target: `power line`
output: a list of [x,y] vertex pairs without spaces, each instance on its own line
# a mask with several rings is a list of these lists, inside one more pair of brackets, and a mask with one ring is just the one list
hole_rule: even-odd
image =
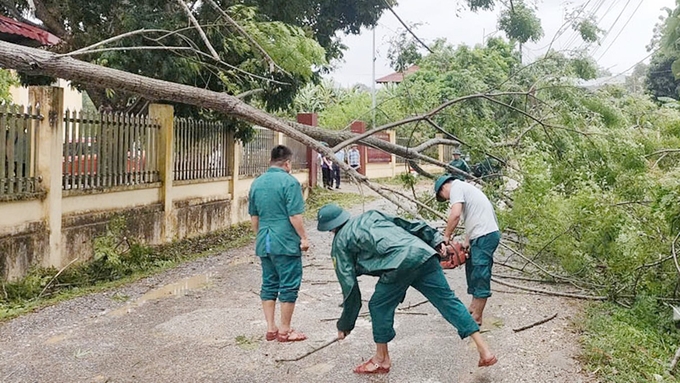
[[415,40],[419,43],[427,50],[431,53],[435,53],[411,30],[411,29],[399,16],[394,10],[387,0],[384,1],[387,7],[391,12],[408,32],[413,36]]
[[613,45],[626,27],[632,19],[644,1],[645,0],[641,0],[640,2],[626,22],[622,28],[619,32],[615,37],[614,39],[598,59],[598,61],[604,57],[604,56]]
[[[611,4],[600,18],[599,17],[600,22],[596,25],[599,29],[600,25],[599,25],[601,21],[602,22],[614,7],[617,3],[618,0],[613,0]],[[585,50],[589,50],[594,43],[595,42],[590,42],[586,43],[585,41],[579,46],[579,50],[584,47],[585,44]],[[606,34],[602,39],[603,41],[606,37]]]
[[[627,0],[627,1],[622,10],[617,17],[614,22],[607,31],[603,37],[602,41],[604,42],[611,32],[627,8],[631,1],[632,0]],[[600,47],[601,46],[597,46],[590,55],[594,55]]]

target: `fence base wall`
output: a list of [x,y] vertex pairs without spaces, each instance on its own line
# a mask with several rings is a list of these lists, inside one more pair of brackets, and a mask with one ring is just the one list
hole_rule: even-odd
[[49,235],[46,223],[35,222],[24,226],[23,230],[13,234],[0,237],[0,275],[0,279],[11,280],[20,278],[26,274],[32,266],[41,264],[43,256],[49,253]]
[[206,202],[199,200],[183,201],[173,204],[177,215],[177,234],[179,238],[189,238],[220,230],[227,228],[231,225],[231,200],[222,200]]
[[161,204],[156,204],[139,208],[102,212],[87,213],[67,216],[62,220],[62,242],[67,250],[62,255],[62,263],[67,263],[77,258],[79,262],[91,259],[94,254],[94,240],[98,237],[105,235],[109,224],[113,218],[121,218],[124,224],[124,230],[127,237],[143,243],[154,244],[161,244],[161,231],[163,215]]

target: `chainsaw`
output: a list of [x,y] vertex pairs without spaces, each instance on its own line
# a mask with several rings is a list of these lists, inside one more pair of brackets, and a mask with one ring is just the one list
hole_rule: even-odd
[[442,269],[453,269],[465,263],[469,256],[469,248],[465,248],[462,243],[456,242],[452,242],[448,245],[442,244],[444,251],[441,255],[440,262]]

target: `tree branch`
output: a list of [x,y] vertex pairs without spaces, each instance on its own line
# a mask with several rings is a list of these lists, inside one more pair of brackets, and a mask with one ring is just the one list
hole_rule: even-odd
[[387,7],[391,12],[397,19],[401,24],[414,38],[414,39],[430,53],[435,53],[423,42],[399,16],[393,9],[389,2],[386,0],[384,0],[384,2]]
[[560,292],[541,289],[528,287],[520,285],[514,284],[504,281],[500,280],[496,277],[492,277],[491,280],[497,283],[507,287],[515,288],[520,290],[538,293],[555,296],[566,297],[578,299],[594,300],[599,301],[603,301],[608,298],[605,296],[598,296],[578,294]]
[[680,149],[662,149],[664,150],[660,150],[645,156],[645,157],[649,157],[660,154],[679,153],[680,153]]
[[242,27],[212,0],[207,0],[208,4],[209,4],[216,10],[220,13],[227,23],[241,35],[249,41],[252,47],[262,55],[265,60],[269,64],[269,68],[270,72],[274,72],[274,69],[277,69],[283,73],[288,73],[279,66],[278,66],[268,53],[261,47],[253,37],[249,35],[243,27]]
[[58,18],[54,16],[48,7],[44,4],[43,0],[33,0],[35,7],[35,17],[42,21],[43,27],[58,37],[62,39],[67,39],[68,33],[64,26]]
[[206,45],[212,56],[216,61],[221,61],[220,55],[216,52],[202,28],[196,19],[193,15],[192,12],[183,0],[177,0],[177,1],[183,9],[187,15],[190,21],[195,27]]

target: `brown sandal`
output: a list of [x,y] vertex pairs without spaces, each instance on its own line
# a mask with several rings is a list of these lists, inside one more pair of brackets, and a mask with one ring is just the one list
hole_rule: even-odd
[[307,339],[306,335],[304,333],[298,332],[292,329],[291,329],[286,333],[280,333],[279,331],[277,338],[278,342],[290,342],[303,341]]
[[[379,364],[374,362],[372,358],[358,366],[354,369],[354,373],[361,374],[382,374],[389,373],[391,367],[384,367]],[[368,369],[369,365],[370,366],[374,367],[373,371]]]
[[266,341],[273,341],[277,339],[278,335],[278,330],[270,332],[266,332],[266,333],[265,337]]
[[478,363],[478,367],[488,367],[493,365],[497,363],[498,360],[497,360],[496,356],[492,356],[491,358],[485,359],[480,359]]

